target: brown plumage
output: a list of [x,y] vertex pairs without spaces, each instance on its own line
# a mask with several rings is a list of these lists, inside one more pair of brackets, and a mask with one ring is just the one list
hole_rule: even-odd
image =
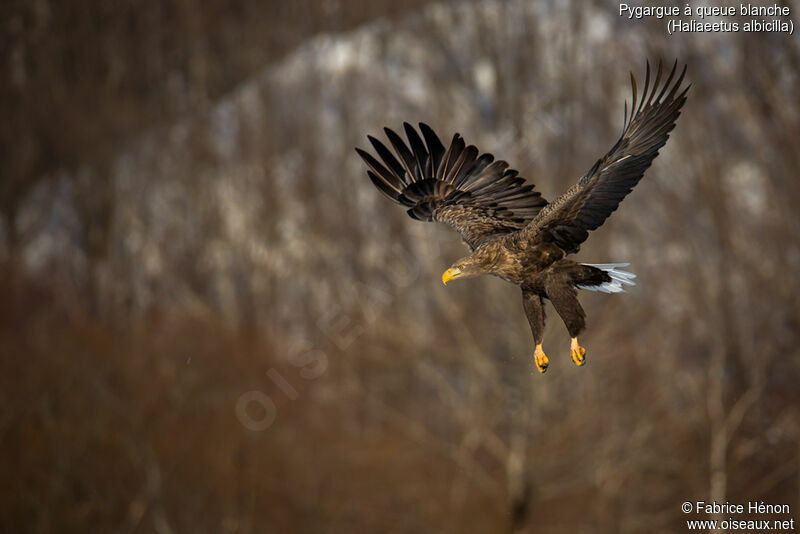
[[585,315],[577,298],[577,288],[619,293],[624,285],[633,285],[634,275],[617,269],[628,264],[595,265],[578,263],[564,257],[577,252],[590,231],[600,227],[639,181],[666,142],[685,102],[688,87],[679,93],[686,67],[675,80],[677,61],[663,85],[661,64],[651,85],[649,62],[642,97],[638,100],[636,80],[630,74],[633,94],[630,118],[626,103],[623,133],[611,150],[603,157],[563,195],[550,204],[504,161],[494,161],[492,154],[482,154],[456,134],[446,150],[434,132],[425,124],[419,124],[422,138],[410,124],[404,123],[408,146],[392,129],[384,129],[396,156],[376,138],[368,137],[382,162],[363,150],[355,149],[369,166],[368,175],[377,188],[394,201],[407,207],[408,215],[418,220],[443,222],[456,230],[470,247],[471,254],[455,262],[442,276],[443,281],[489,273],[522,287],[523,304],[536,345],[534,360],[538,369],[544,373],[548,360],[541,348],[544,326],[544,299],[549,299],[564,322],[572,339],[571,357],[578,366],[585,362],[584,349],[578,345],[577,337],[585,327]]

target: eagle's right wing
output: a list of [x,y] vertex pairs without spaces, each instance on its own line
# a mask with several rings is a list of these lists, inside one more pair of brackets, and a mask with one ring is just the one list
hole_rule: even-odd
[[475,146],[466,146],[462,137],[457,133],[446,150],[432,129],[423,123],[418,124],[425,142],[411,125],[403,123],[410,149],[398,134],[388,128],[384,129],[397,157],[382,143],[371,136],[367,136],[383,163],[359,147],[355,149],[369,166],[368,175],[376,187],[392,200],[407,207],[409,216],[418,220],[443,222],[455,229],[473,250],[491,237],[523,229],[547,203],[538,192],[503,161],[495,161],[491,154],[480,154]]

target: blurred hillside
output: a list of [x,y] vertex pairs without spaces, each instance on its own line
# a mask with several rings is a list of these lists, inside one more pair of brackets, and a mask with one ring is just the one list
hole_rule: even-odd
[[[784,34],[666,34],[663,21],[631,21],[617,16],[618,3],[498,1],[416,2],[169,2],[147,9],[136,3],[36,1],[3,5],[0,88],[0,441],[0,524],[9,532],[679,532],[685,530],[683,500],[786,503],[800,521],[800,261],[799,40]],[[541,377],[532,366],[533,345],[516,288],[489,277],[441,286],[439,276],[465,249],[448,228],[414,222],[375,191],[353,149],[403,121],[430,123],[444,140],[454,133],[509,162],[551,201],[588,169],[619,136],[631,70],[641,79],[646,59],[687,62],[690,97],[671,139],[640,185],[576,256],[590,262],[629,261],[639,284],[625,295],[586,294],[588,366],[576,369],[568,357],[568,336],[550,306],[545,343],[551,369]]]

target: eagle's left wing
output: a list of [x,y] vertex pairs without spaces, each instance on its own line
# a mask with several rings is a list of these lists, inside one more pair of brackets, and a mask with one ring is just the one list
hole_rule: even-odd
[[651,90],[650,85],[650,68],[648,62],[643,96],[637,107],[637,85],[632,73],[631,78],[633,96],[630,121],[628,121],[626,103],[623,133],[612,149],[602,158],[572,187],[563,195],[544,208],[530,224],[523,230],[522,235],[537,241],[553,242],[568,253],[577,252],[581,243],[588,237],[588,232],[601,226],[604,222],[639,181],[666,142],[684,104],[689,87],[678,93],[686,71],[686,66],[672,85],[677,65],[677,60],[668,78],[661,87],[662,69],[660,64]]

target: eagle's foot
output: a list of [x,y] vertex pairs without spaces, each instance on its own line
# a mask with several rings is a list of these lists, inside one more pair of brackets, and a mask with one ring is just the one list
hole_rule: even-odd
[[535,348],[534,358],[534,362],[537,369],[540,373],[544,373],[547,369],[549,361],[542,348],[541,344],[537,344]]
[[570,355],[573,361],[577,366],[581,366],[585,364],[586,360],[585,355],[586,350],[578,344],[577,336],[571,339],[571,344]]

